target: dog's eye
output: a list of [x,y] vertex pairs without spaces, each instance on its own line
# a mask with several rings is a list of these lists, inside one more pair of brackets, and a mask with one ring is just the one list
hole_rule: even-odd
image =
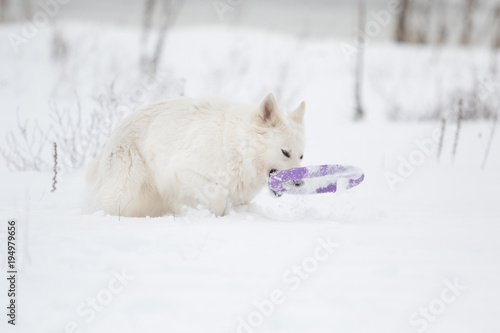
[[287,156],[285,157],[290,158],[290,153],[289,152],[282,149],[281,150],[284,156]]
[[303,155],[301,155],[300,157],[301,161],[303,159]]

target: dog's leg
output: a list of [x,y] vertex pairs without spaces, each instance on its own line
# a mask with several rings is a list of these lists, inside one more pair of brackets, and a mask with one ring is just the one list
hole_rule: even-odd
[[188,205],[195,208],[199,205],[206,208],[216,216],[223,216],[227,207],[227,191],[222,186],[211,180],[193,171],[186,170],[177,173],[177,178],[180,188],[181,200]]

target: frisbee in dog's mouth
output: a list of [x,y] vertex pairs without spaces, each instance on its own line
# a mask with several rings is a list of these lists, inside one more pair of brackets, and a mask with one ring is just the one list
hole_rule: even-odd
[[348,189],[359,185],[364,179],[363,171],[359,168],[347,165],[318,165],[314,166],[302,167],[283,170],[271,175],[268,179],[268,187],[275,193],[281,194],[285,192],[289,194],[308,194],[333,193],[337,192],[337,187]]
[[[281,197],[283,193],[278,192],[273,190],[274,189],[270,189],[271,192],[277,197]],[[271,169],[269,173],[269,177],[270,177],[274,174],[278,172],[278,170],[276,169]]]
[[[287,182],[291,185],[297,187],[303,186],[305,183],[304,181],[299,179],[300,180],[294,180]],[[280,170],[275,169],[271,169],[269,173],[269,177],[270,177],[274,174],[278,172]]]

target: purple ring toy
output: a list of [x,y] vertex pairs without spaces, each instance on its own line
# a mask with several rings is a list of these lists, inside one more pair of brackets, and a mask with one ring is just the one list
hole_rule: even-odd
[[337,183],[339,179],[344,179],[348,180],[346,184],[346,189],[354,187],[361,183],[364,179],[364,175],[361,169],[353,166],[335,165],[320,165],[316,166],[312,166],[289,169],[279,171],[271,175],[268,179],[268,185],[270,189],[279,194],[285,193],[292,194],[314,194],[332,192],[337,192]]

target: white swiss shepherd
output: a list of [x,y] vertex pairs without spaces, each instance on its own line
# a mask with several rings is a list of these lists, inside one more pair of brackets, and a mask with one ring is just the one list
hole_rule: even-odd
[[273,94],[268,94],[258,107],[238,104],[222,100],[181,98],[165,101],[145,107],[122,120],[113,131],[108,141],[88,168],[86,177],[89,187],[88,204],[91,211],[102,210],[113,215],[142,217],[186,213],[186,207],[205,207],[218,216],[222,216],[230,205],[248,204],[265,185],[270,172],[299,166],[304,152],[304,132],[303,119],[305,108],[304,102],[294,111],[285,116],[280,113]]

